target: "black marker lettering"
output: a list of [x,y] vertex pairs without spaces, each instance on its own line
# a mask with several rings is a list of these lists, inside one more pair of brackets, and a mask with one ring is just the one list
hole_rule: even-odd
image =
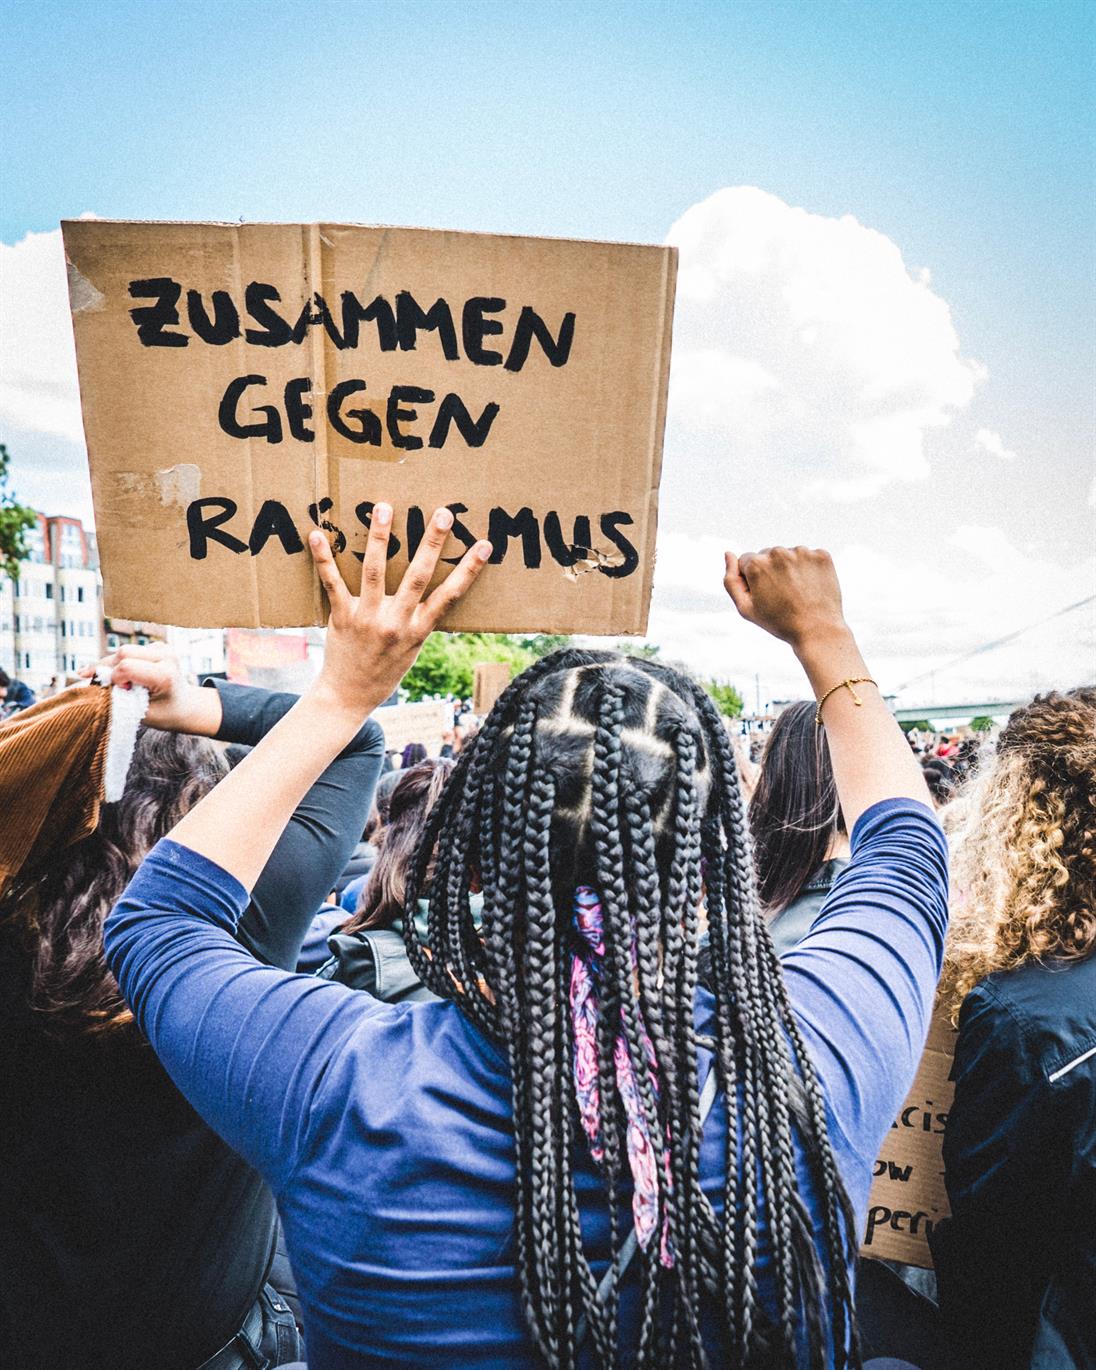
[[249,541],[249,549],[255,557],[262,551],[270,537],[274,536],[278,538],[286,555],[303,552],[304,546],[286,507],[277,500],[267,499],[260,508],[254,522]]
[[[375,502],[370,500],[359,503],[355,508],[355,515],[358,520],[367,531],[370,529],[373,509]],[[398,555],[401,548],[401,543],[394,533],[390,533],[387,550],[387,561]],[[360,562],[364,560],[364,552],[356,551],[352,554]]]
[[214,346],[224,345],[240,337],[240,323],[238,311],[231,297],[226,291],[217,290],[212,293],[213,319],[209,317],[201,293],[192,289],[187,291],[187,312],[191,327],[201,341]]
[[341,296],[343,335],[342,344],[336,343],[337,348],[357,348],[359,342],[360,324],[364,322],[376,322],[378,339],[381,351],[388,352],[397,348],[397,333],[395,317],[391,304],[382,296],[376,297],[365,307],[352,292],[344,291]]
[[[462,503],[452,503],[447,506],[454,516],[454,522],[450,531],[452,536],[456,537],[463,545],[466,550],[474,546],[477,539],[462,522],[459,515],[467,512],[467,506]],[[454,565],[459,563],[461,556],[440,558],[446,563]]]
[[293,342],[293,332],[288,322],[270,306],[270,301],[281,301],[280,293],[272,284],[252,282],[245,289],[245,304],[247,311],[260,328],[247,328],[245,338],[248,343],[259,346],[272,347],[281,346]]
[[586,516],[577,516],[574,522],[573,537],[572,543],[567,543],[564,538],[559,515],[554,509],[545,515],[543,523],[544,538],[553,559],[560,565],[566,568],[574,566],[575,562],[589,558],[592,540],[590,519]]
[[443,354],[447,360],[456,360],[460,356],[451,312],[447,302],[440,298],[425,312],[409,292],[403,291],[396,295],[396,324],[399,347],[405,351],[416,350],[418,331],[437,331]]
[[343,343],[325,300],[319,293],[315,293],[310,301],[305,303],[292,331],[292,341],[299,344],[303,341],[309,328],[316,325],[322,325],[336,347],[341,349]]
[[304,396],[311,393],[311,380],[307,376],[290,380],[285,386],[284,397],[285,409],[290,435],[300,441],[312,443],[315,439],[315,431],[305,426],[313,413],[312,405],[304,402]]
[[614,565],[599,563],[598,571],[609,578],[622,578],[632,574],[639,565],[639,556],[633,544],[617,531],[619,525],[633,525],[633,517],[622,510],[600,515],[600,526],[602,534],[622,552],[624,559],[620,564]]
[[347,543],[346,535],[338,526],[323,516],[333,508],[333,500],[329,497],[325,497],[309,506],[309,515],[315,525],[335,535],[332,544],[332,551],[337,554],[341,553],[345,550]]
[[551,365],[558,368],[564,366],[569,358],[573,341],[575,318],[573,311],[565,314],[560,326],[558,337],[554,339],[546,323],[529,305],[522,307],[505,367],[509,371],[520,371],[527,361],[531,340],[535,337]]
[[387,406],[386,419],[387,431],[394,447],[409,450],[416,450],[423,447],[423,439],[415,435],[403,433],[399,426],[401,422],[414,422],[418,416],[418,411],[413,408],[402,408],[401,404],[406,401],[412,404],[428,403],[433,401],[435,397],[433,391],[411,386],[394,386],[390,393]]
[[484,444],[499,410],[499,404],[492,402],[485,406],[478,420],[473,420],[462,399],[456,394],[450,393],[443,396],[429,439],[429,446],[434,449],[443,447],[448,437],[450,425],[454,423],[469,448],[479,448]]
[[407,513],[406,525],[407,533],[407,554],[408,560],[414,559],[425,532],[425,518],[422,509],[417,506],[410,506]]
[[495,297],[474,297],[465,303],[462,313],[462,336],[465,353],[470,361],[477,365],[494,366],[503,362],[502,353],[483,348],[484,336],[502,334],[503,326],[500,321],[485,319],[484,314],[500,312],[506,308],[506,300]]
[[266,376],[252,374],[239,377],[230,382],[221,401],[218,411],[218,420],[221,428],[228,435],[239,438],[260,437],[271,443],[280,443],[283,438],[281,418],[278,410],[273,406],[260,406],[252,412],[266,416],[265,421],[242,426],[237,417],[237,409],[240,398],[249,386],[266,384]]
[[521,537],[524,565],[530,569],[538,569],[541,563],[541,551],[538,522],[531,509],[523,506],[513,517],[504,508],[496,506],[489,513],[488,539],[494,547],[489,561],[494,565],[503,562],[510,537]]
[[[225,498],[207,498],[191,501],[186,510],[190,557],[195,560],[203,560],[207,557],[209,541],[216,542],[234,553],[241,553],[247,551],[247,544],[231,534],[221,530],[221,526],[236,515],[238,506],[233,500]],[[206,510],[214,511],[207,514]]]
[[[341,407],[343,399],[366,390],[366,382],[360,379],[349,379],[338,383],[332,388],[327,400],[327,414],[330,425],[338,433],[350,441],[359,444],[380,445],[382,437],[381,423],[377,415],[367,408],[350,409],[344,413]],[[352,427],[347,423],[347,419],[356,419],[358,426]]]
[[165,326],[180,322],[177,307],[181,292],[181,285],[171,278],[163,277],[129,281],[128,292],[132,298],[156,298],[157,304],[130,310],[130,315],[137,327],[138,338],[143,346],[184,347],[189,343],[188,337],[181,333],[164,331]]

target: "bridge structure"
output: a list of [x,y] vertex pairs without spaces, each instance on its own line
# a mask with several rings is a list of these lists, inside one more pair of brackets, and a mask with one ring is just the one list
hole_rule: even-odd
[[1013,711],[1030,700],[1022,699],[1009,701],[987,701],[964,703],[924,704],[899,707],[892,710],[899,723],[911,723],[926,719],[938,731],[969,725],[975,717],[989,717],[1001,725]]

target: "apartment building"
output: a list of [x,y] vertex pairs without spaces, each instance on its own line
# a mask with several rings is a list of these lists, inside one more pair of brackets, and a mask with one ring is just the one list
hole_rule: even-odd
[[96,537],[75,517],[38,515],[38,523],[28,534],[28,553],[15,584],[0,576],[0,665],[40,695],[55,683],[61,686],[107,652],[125,644],[165,641],[178,656],[184,670],[196,675],[224,672],[226,662],[223,630],[192,630],[119,620],[104,620]]
[[28,557],[21,563],[19,577],[14,583],[4,578],[0,584],[0,660],[8,671],[40,693],[54,681],[62,682],[99,658],[103,651],[103,626],[98,558],[94,534],[86,530],[78,518],[39,515],[37,525],[28,532]]

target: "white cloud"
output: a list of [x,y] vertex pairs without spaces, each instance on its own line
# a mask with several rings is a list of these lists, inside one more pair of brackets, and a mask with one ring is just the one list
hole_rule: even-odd
[[986,428],[980,428],[975,435],[975,444],[990,454],[999,458],[1010,461],[1016,459],[1016,452],[1005,448],[1002,438],[997,432]]
[[0,243],[0,423],[27,431],[51,435],[82,445],[84,441],[61,231],[29,233],[15,246]]
[[755,187],[725,188],[685,212],[667,236],[681,251],[670,412],[690,452],[715,474],[720,468],[745,475],[795,473],[803,494],[844,500],[868,498],[892,482],[921,480],[930,473],[924,439],[968,406],[986,368],[963,356],[947,303],[932,290],[927,271],[910,274],[894,241],[848,216],[831,218],[798,209]]
[[[963,524],[931,546],[914,534],[908,547],[885,547],[858,541],[834,548],[848,619],[882,688],[892,692],[911,681],[900,702],[912,704],[1019,698],[1041,689],[1070,686],[1096,678],[1096,605],[1057,619],[1049,616],[1096,590],[1096,557],[1072,566],[1025,555],[999,528]],[[732,679],[752,707],[757,676],[762,700],[805,696],[809,688],[788,647],[739,619],[722,587],[723,549],[744,550],[747,544],[739,535],[724,539],[665,532],[660,535],[650,635],[668,656],[682,658],[701,674]],[[952,666],[954,659],[1024,628],[1020,637]]]

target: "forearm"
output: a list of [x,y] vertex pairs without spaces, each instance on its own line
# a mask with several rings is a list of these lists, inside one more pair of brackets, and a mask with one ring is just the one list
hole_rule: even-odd
[[350,744],[364,722],[362,714],[339,703],[319,683],[312,687],[231,773],[174,827],[171,838],[213,861],[251,891],[296,808],[327,767]]
[[[853,685],[859,707],[848,687],[834,690],[825,701],[821,714],[846,829],[850,833],[858,817],[875,803],[888,798],[908,798],[932,806],[920,766],[877,687],[868,683]],[[818,700],[840,681],[872,675],[848,627],[835,627],[824,632],[811,634],[793,646]]]

